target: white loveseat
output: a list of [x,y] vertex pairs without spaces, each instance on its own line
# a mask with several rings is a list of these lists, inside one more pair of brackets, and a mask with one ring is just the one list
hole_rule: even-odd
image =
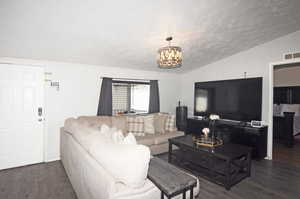
[[[118,181],[101,163],[101,161],[95,159],[85,145],[89,142],[79,142],[74,135],[69,128],[61,128],[61,160],[72,185],[79,199],[160,199],[160,191],[150,180],[145,178],[142,186],[134,188]],[[199,192],[199,180],[195,177],[197,180],[197,185],[194,190],[196,196]],[[82,130],[78,131],[82,137],[86,134],[84,127]],[[182,195],[175,197],[177,199],[182,198]],[[106,154],[108,158],[111,158],[110,154]],[[77,120],[73,120],[73,122],[77,122]],[[123,165],[121,166],[125,167],[128,165]]]

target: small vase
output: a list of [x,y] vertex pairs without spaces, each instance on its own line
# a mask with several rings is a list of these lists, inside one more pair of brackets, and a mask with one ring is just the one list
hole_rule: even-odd
[[212,143],[214,142],[215,138],[215,121],[217,120],[210,120],[210,123],[209,123],[211,131],[211,135]]

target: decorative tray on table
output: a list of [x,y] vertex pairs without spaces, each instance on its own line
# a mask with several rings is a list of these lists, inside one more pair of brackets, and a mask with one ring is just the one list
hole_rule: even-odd
[[214,137],[214,138],[202,135],[200,136],[194,136],[192,137],[194,142],[195,142],[196,145],[201,146],[214,147],[218,146],[223,145],[223,141],[221,139]]

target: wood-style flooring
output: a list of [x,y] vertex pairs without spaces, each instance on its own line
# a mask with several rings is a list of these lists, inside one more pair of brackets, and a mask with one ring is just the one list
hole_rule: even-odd
[[64,169],[60,161],[54,161],[56,162],[45,163],[22,167],[0,171],[0,199],[77,199],[74,191],[67,177]]
[[[224,188],[200,178],[200,192],[198,199],[300,199],[300,167],[279,162],[264,160],[259,162],[253,160],[252,174],[251,178],[246,179],[235,186],[230,191],[226,191]],[[0,171],[0,199],[76,199],[76,196],[72,187],[67,177],[63,167],[60,161],[55,161],[57,162],[46,163]],[[160,155],[161,159],[166,159],[166,154]]]
[[295,139],[295,143],[293,147],[290,148],[285,146],[284,144],[276,143],[274,143],[273,148],[273,160],[276,161],[286,163],[292,165],[299,166],[300,168],[300,139]]

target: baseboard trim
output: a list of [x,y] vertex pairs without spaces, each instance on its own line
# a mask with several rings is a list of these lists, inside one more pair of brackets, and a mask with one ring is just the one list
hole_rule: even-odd
[[61,160],[61,158],[59,157],[58,158],[48,159],[44,161],[46,162],[52,162]]
[[263,159],[267,160],[271,160],[273,159],[269,156],[268,156]]

